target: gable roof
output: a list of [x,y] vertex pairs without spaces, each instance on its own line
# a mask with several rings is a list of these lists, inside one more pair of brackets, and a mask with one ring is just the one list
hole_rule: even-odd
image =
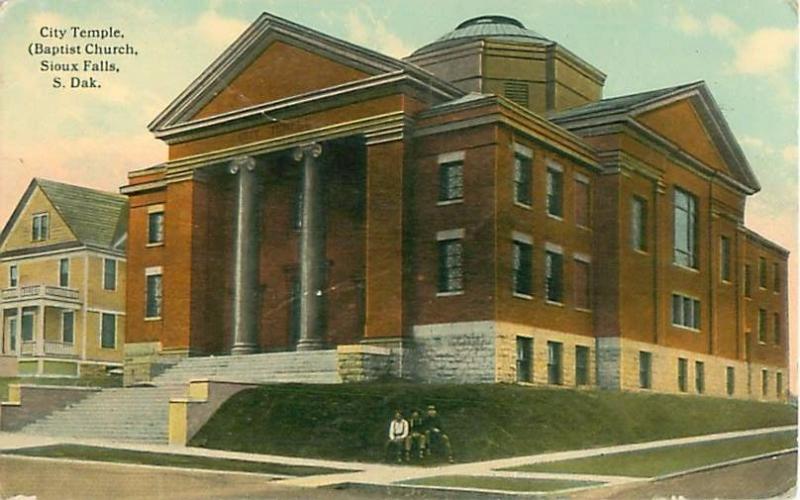
[[157,134],[173,126],[192,121],[192,117],[224,88],[262,52],[273,41],[280,40],[319,54],[357,69],[369,75],[402,73],[425,83],[430,90],[446,99],[457,97],[463,94],[458,88],[415,65],[344,41],[268,13],[262,13],[233,43],[148,125],[149,130]]
[[118,249],[115,245],[127,231],[127,216],[128,202],[125,196],[93,189],[38,178],[34,178],[29,185],[0,235],[0,245],[2,245],[34,191],[38,187],[63,219],[80,243],[89,246],[110,249]]
[[684,99],[691,99],[703,124],[735,178],[751,194],[760,190],[760,185],[748,161],[711,93],[704,81],[699,81],[686,84],[605,99],[548,115],[549,120],[570,130],[574,130],[618,123],[634,121],[636,116]]

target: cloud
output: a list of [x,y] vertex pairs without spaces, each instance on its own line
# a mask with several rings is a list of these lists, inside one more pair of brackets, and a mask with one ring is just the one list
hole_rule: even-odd
[[345,35],[350,41],[393,57],[399,58],[409,55],[413,50],[411,46],[397,35],[389,30],[384,19],[379,18],[369,6],[363,5],[358,8],[350,9],[344,16]]
[[674,26],[680,31],[686,34],[695,36],[701,34],[704,29],[703,23],[697,18],[693,16],[681,8],[674,20]]
[[708,29],[711,34],[720,38],[725,38],[735,33],[739,28],[737,24],[729,18],[720,14],[713,14],[708,21]]
[[796,30],[772,28],[765,28],[756,31],[746,37],[736,47],[736,54],[734,62],[735,71],[742,74],[761,75],[773,73],[782,70],[791,64],[797,45],[797,35]]
[[227,46],[241,34],[248,27],[250,23],[239,19],[223,16],[214,10],[208,10],[201,14],[191,28],[205,40],[216,46]]
[[719,13],[715,13],[706,19],[701,19],[691,14],[681,7],[673,21],[673,26],[679,31],[685,34],[693,36],[697,36],[709,34],[721,39],[726,39],[736,33],[739,29],[738,25],[728,17]]
[[785,147],[781,151],[781,155],[784,160],[789,163],[793,164],[797,164],[798,160],[798,145],[790,145]]

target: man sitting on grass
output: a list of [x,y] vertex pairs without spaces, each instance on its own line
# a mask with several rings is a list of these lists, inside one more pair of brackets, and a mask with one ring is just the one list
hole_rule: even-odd
[[453,458],[452,451],[448,435],[444,433],[440,417],[434,405],[429,405],[425,416],[423,420],[423,424],[425,429],[425,438],[427,453],[430,456],[431,450],[434,446],[443,446],[450,463],[454,462]]
[[389,440],[387,443],[387,456],[391,460],[391,456],[395,456],[397,462],[402,464],[402,454],[406,439],[409,433],[409,424],[403,417],[401,411],[395,410],[394,418],[391,422],[389,428]]
[[409,461],[412,448],[414,448],[420,459],[424,458],[425,444],[425,429],[422,417],[417,409],[414,409],[411,414],[409,421],[409,434],[406,438],[405,443],[406,461]]

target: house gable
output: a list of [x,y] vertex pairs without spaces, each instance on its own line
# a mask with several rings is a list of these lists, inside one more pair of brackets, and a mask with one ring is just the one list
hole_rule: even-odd
[[[34,181],[23,196],[2,234],[2,240],[0,240],[0,253],[24,249],[32,249],[60,244],[78,242],[78,238],[39,186]],[[42,241],[33,241],[32,234],[33,217],[38,214],[48,214],[48,237]]]
[[310,51],[277,39],[271,43],[225,87],[193,116],[192,120],[208,117],[309,92],[366,78],[370,74]]

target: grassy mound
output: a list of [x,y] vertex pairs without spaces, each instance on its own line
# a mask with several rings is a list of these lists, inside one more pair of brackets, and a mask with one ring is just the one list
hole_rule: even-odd
[[396,383],[390,384],[320,385],[269,385],[241,392],[226,402],[189,444],[196,446],[250,452],[345,460],[382,461],[388,426],[394,409],[399,408],[407,415],[413,409],[435,404],[442,417],[445,430],[449,434],[457,461],[472,461],[553,451],[593,447],[790,424],[796,423],[796,410],[789,405],[686,396],[524,387],[509,385],[419,385]]

